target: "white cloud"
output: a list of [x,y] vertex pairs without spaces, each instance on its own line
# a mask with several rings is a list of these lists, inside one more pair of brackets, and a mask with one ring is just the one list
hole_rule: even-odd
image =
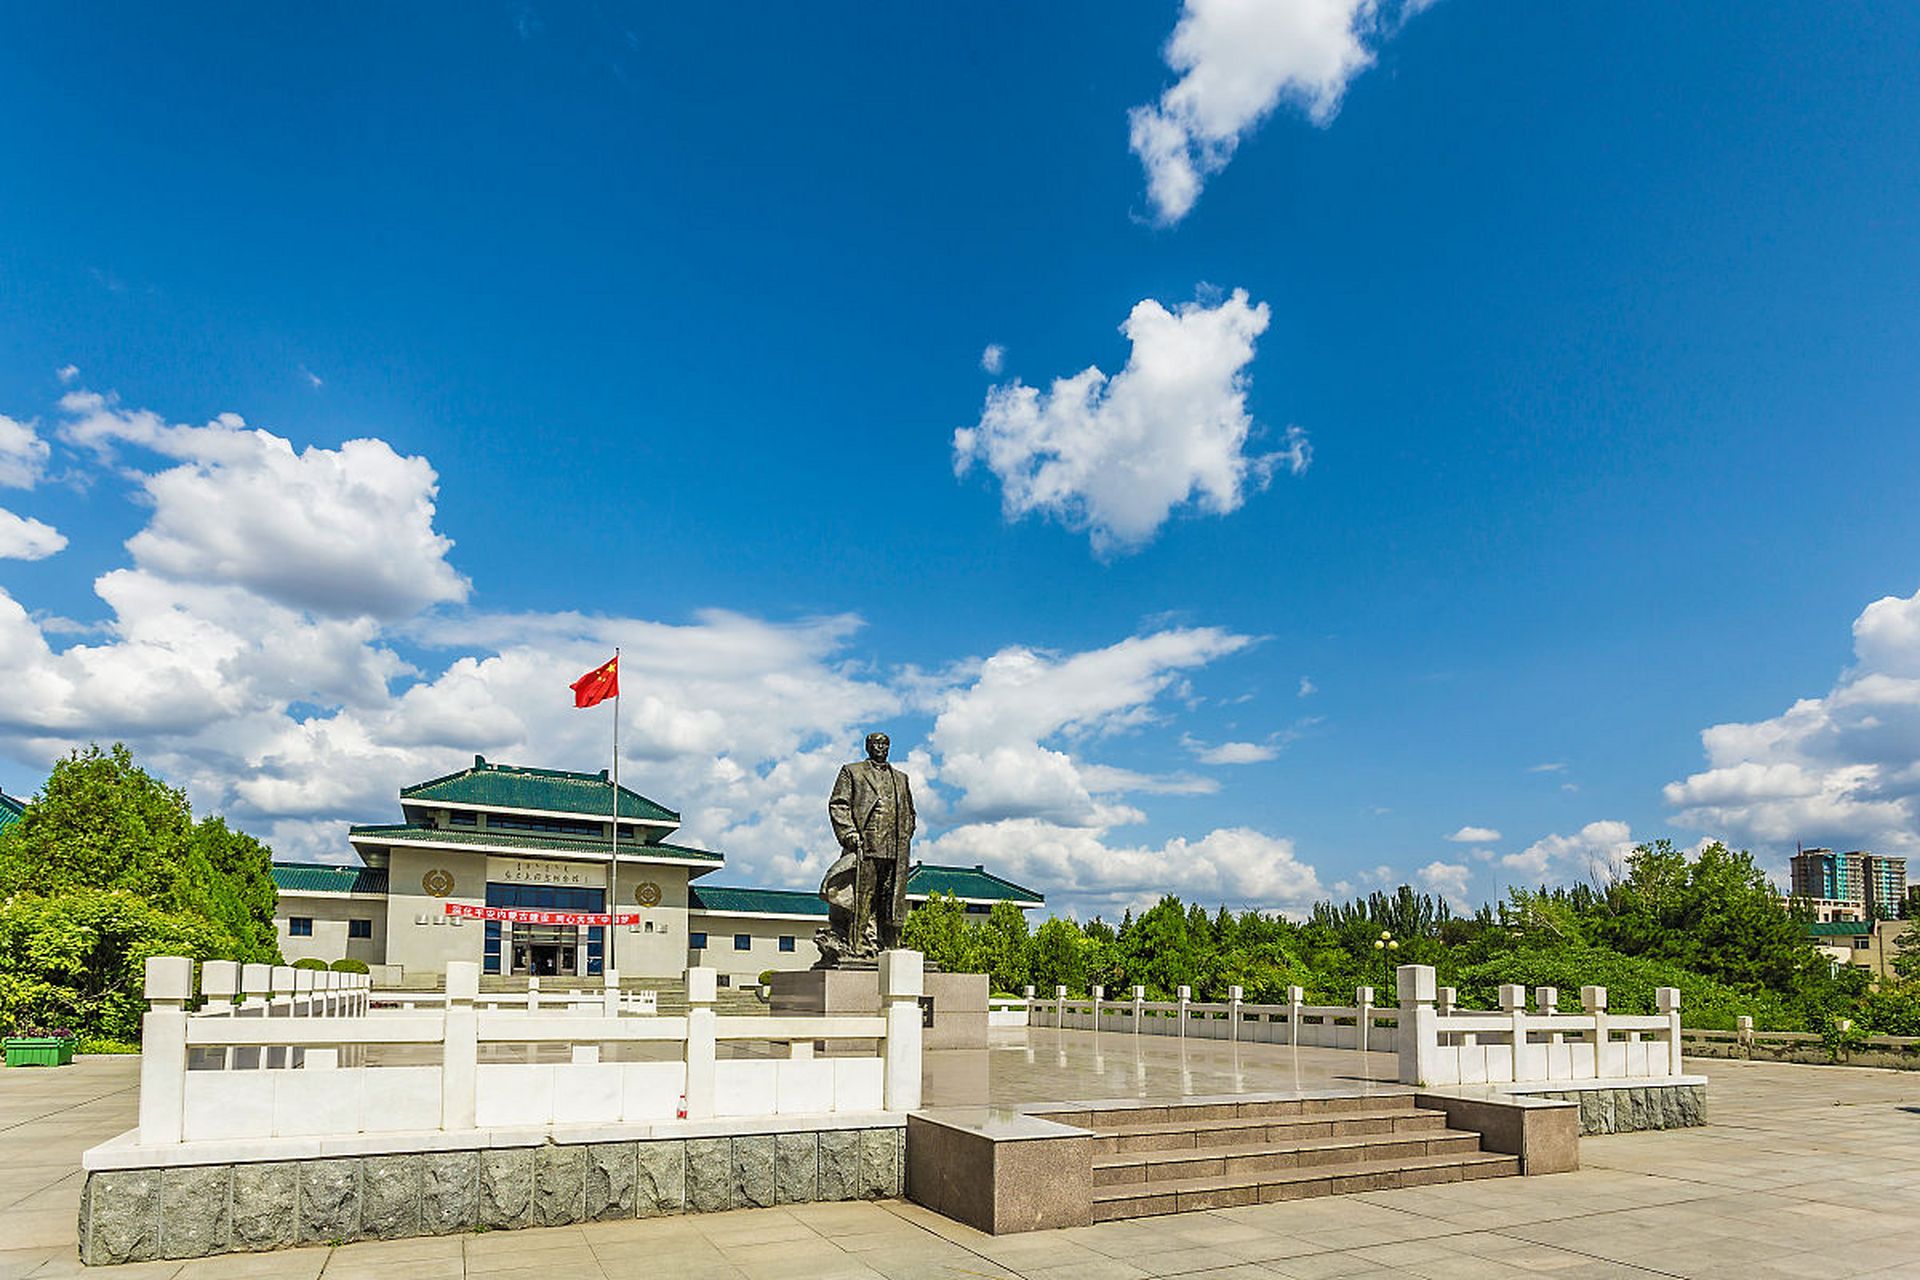
[[1470,868],[1465,863],[1451,863],[1435,860],[1418,869],[1415,875],[1422,887],[1445,898],[1457,911],[1471,911],[1474,905],[1469,896],[1468,886],[1471,874]]
[[304,365],[299,365],[299,372],[310,388],[316,390],[321,389],[324,385],[324,380]]
[[1296,696],[1303,698],[1311,696],[1318,692],[1318,687],[1312,679],[1304,675],[1300,677]]
[[56,375],[62,384],[70,385],[78,378],[80,371],[76,365],[70,363],[61,367],[56,371]]
[[1105,554],[1136,549],[1150,540],[1177,509],[1189,503],[1205,514],[1232,513],[1282,465],[1297,475],[1308,467],[1311,452],[1303,432],[1289,427],[1282,450],[1258,456],[1245,451],[1254,425],[1246,410],[1247,366],[1253,358],[1255,340],[1269,325],[1269,310],[1238,289],[1212,307],[1196,301],[1170,311],[1152,298],[1138,303],[1121,329],[1133,346],[1124,369],[1110,378],[1095,366],[1056,382],[1045,392],[1016,380],[990,389],[978,424],[954,432],[955,473],[963,475],[979,460],[999,479],[1009,520],[1037,512],[1089,534],[1096,553]]
[[1635,845],[1628,823],[1615,820],[1602,820],[1589,823],[1572,835],[1550,834],[1517,852],[1504,855],[1500,860],[1502,866],[1519,873],[1531,883],[1570,881],[1606,881],[1616,877]]
[[1555,773],[1564,772],[1568,767],[1566,762],[1543,762],[1528,767],[1525,772],[1534,773]]
[[1666,786],[1663,795],[1681,823],[1727,836],[1736,843],[1783,848],[1794,840],[1920,856],[1920,594],[1886,598],[1868,604],[1852,625],[1856,661],[1824,696],[1801,699],[1773,719],[1715,725],[1701,732],[1708,768]]
[[956,684],[931,698],[937,716],[929,743],[939,757],[942,782],[961,791],[954,813],[959,821],[990,821],[1019,816],[1078,826],[1110,826],[1139,819],[1139,812],[1110,800],[1116,792],[1155,789],[1142,774],[1089,765],[1068,749],[1097,737],[1145,725],[1155,719],[1154,701],[1174,686],[1181,673],[1244,649],[1252,639],[1214,628],[1184,628],[1133,637],[1104,648],[1064,657],[1021,647],[1003,649],[974,668],[970,683]]
[[40,560],[57,553],[68,545],[68,540],[54,528],[36,519],[21,516],[0,507],[0,559]]
[[62,438],[103,456],[128,443],[182,463],[140,478],[153,505],[153,517],[127,545],[141,569],[186,581],[211,580],[239,585],[280,603],[330,616],[404,618],[431,604],[465,600],[469,584],[445,560],[453,542],[433,529],[438,478],[424,458],[399,456],[383,439],[354,439],[333,450],[311,446],[297,453],[287,439],[247,427],[239,415],[223,414],[203,427],[171,426],[151,411],[122,409],[108,397],[80,390],[63,397]]
[[1034,819],[1011,819],[965,826],[933,840],[925,856],[930,860],[962,865],[981,863],[1017,882],[1051,887],[1049,906],[1085,916],[1096,912],[1116,916],[1128,907],[1139,909],[1169,892],[1208,905],[1248,906],[1298,913],[1326,895],[1314,867],[1298,859],[1292,842],[1243,827],[1217,829],[1198,840],[1176,838],[1157,846],[1109,843],[1104,829],[1061,826]]
[[1461,827],[1453,833],[1445,837],[1446,840],[1457,843],[1481,844],[1498,842],[1502,837],[1498,830],[1487,827],[1469,825]]
[[0,415],[0,487],[27,489],[33,487],[40,480],[50,453],[48,444],[39,438],[32,424]]
[[1282,749],[1275,743],[1234,742],[1230,741],[1209,747],[1199,743],[1191,744],[1196,756],[1201,763],[1211,765],[1230,765],[1258,763],[1274,759]]
[[[843,614],[779,622],[713,610],[683,622],[564,613],[472,613],[425,593],[389,595],[398,617],[301,598],[234,546],[235,530],[257,524],[272,493],[285,507],[326,506],[360,485],[413,562],[453,575],[432,522],[433,471],[375,441],[296,454],[286,442],[226,417],[188,428],[90,396],[69,403],[69,440],[104,457],[130,445],[182,460],[183,481],[244,510],[206,512],[214,532],[185,526],[187,495],[135,472],[153,502],[148,525],[131,540],[132,562],[95,580],[103,621],[37,617],[0,589],[0,661],[8,692],[0,702],[0,753],[36,768],[87,740],[124,740],[158,773],[187,787],[195,802],[270,838],[279,857],[350,861],[345,825],[393,818],[399,786],[457,768],[477,751],[497,760],[591,769],[605,764],[609,714],[575,711],[566,682],[623,648],[622,780],[685,812],[684,840],[727,852],[729,881],[813,885],[832,852],[823,807],[834,774],[870,727],[891,727],[928,824],[921,852],[1018,868],[1048,893],[1110,902],[1172,887],[1196,896],[1297,908],[1319,889],[1288,841],[1238,827],[1155,843],[1112,840],[1112,829],[1145,818],[1136,797],[1204,793],[1218,784],[1187,773],[1152,774],[1095,759],[1102,744],[1154,730],[1180,711],[1177,688],[1193,670],[1246,649],[1252,638],[1209,627],[1169,627],[1082,652],[1052,653],[1018,645],[935,672],[874,670],[850,652],[861,622]],[[392,547],[351,537],[333,550],[342,579],[379,578]],[[932,721],[925,742],[912,741],[914,719]],[[309,529],[315,514],[294,510],[286,518]]]
[[1188,0],[1164,52],[1166,64],[1181,77],[1154,103],[1130,111],[1130,144],[1145,168],[1150,196],[1161,222],[1176,223],[1191,210],[1207,178],[1225,168],[1241,139],[1255,128],[1284,100],[1298,106],[1316,126],[1331,124],[1350,80],[1373,64],[1376,43],[1432,0]]
[[1005,347],[997,343],[990,343],[984,349],[980,358],[980,367],[988,374],[997,376],[1003,370],[1005,355]]

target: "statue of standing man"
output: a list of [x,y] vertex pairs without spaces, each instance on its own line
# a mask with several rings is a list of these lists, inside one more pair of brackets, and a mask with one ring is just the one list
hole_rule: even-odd
[[829,925],[816,936],[822,952],[820,967],[834,969],[850,961],[869,962],[881,951],[898,946],[907,911],[906,886],[910,868],[910,844],[917,824],[908,776],[888,763],[889,737],[876,731],[866,737],[867,759],[841,767],[828,804],[829,819],[842,854],[829,870],[820,891],[830,905]]

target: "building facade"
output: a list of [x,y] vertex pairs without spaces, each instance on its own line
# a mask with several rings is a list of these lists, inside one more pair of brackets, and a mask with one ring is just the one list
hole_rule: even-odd
[[[691,964],[712,965],[730,986],[755,981],[763,971],[810,968],[819,957],[812,936],[826,919],[826,904],[810,892],[696,885],[695,881],[724,867],[724,855],[671,842],[680,815],[625,787],[619,788],[616,840],[615,789],[608,776],[498,764],[477,756],[468,769],[401,789],[401,823],[352,827],[348,838],[360,867],[276,863],[273,872],[280,899],[275,921],[286,958],[359,959],[393,977],[443,974],[448,960],[477,960],[485,975],[593,977],[610,968],[634,976],[676,976]],[[951,892],[976,913],[1004,899],[1025,910],[1044,905],[1043,896],[975,867],[913,867],[908,901]],[[614,924],[580,919],[613,916]]]
[[26,803],[0,792],[0,832],[18,822],[24,813]]
[[1824,922],[1894,918],[1899,914],[1906,897],[1906,860],[1862,850],[1839,852],[1824,847],[1799,850],[1791,860],[1791,896],[1810,904],[1817,919]]

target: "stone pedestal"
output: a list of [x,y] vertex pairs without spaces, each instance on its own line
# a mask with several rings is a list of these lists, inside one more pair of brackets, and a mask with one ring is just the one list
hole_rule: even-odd
[[[922,1045],[926,1050],[985,1049],[987,1042],[988,978],[983,974],[929,972],[925,976],[925,1034]],[[770,986],[770,1010],[775,1016],[796,1014],[877,1015],[880,1011],[877,972],[869,968],[773,973]]]

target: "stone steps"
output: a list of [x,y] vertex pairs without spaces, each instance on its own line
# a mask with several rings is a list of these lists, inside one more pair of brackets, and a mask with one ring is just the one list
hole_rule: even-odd
[[1424,1133],[1445,1128],[1445,1115],[1439,1111],[1403,1108],[1358,1110],[1353,1112],[1290,1117],[1254,1116],[1204,1121],[1181,1121],[1123,1125],[1100,1129],[1092,1146],[1096,1157],[1126,1152],[1205,1149],[1254,1143],[1281,1143],[1374,1134],[1407,1134]]
[[1394,1189],[1519,1174],[1518,1157],[1478,1152],[1395,1158],[1260,1173],[1094,1187],[1094,1217],[1095,1222],[1178,1212],[1217,1209],[1322,1196]]
[[1484,1152],[1478,1132],[1448,1128],[1444,1112],[1415,1107],[1411,1092],[1206,1100],[1148,1105],[1096,1104],[1047,1113],[1049,1118],[1093,1131],[1093,1217],[1098,1221],[1519,1174],[1518,1157]]

